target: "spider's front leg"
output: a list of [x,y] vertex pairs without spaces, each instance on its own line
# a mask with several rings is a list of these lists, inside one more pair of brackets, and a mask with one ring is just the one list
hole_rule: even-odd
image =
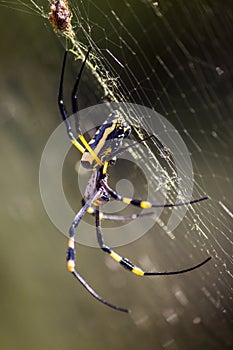
[[88,143],[82,133],[80,128],[78,108],[78,89],[81,77],[87,60],[91,49],[89,48],[83,62],[73,88],[72,97],[72,111],[75,117],[75,124],[77,133],[77,137],[81,143],[77,141],[77,140],[73,133],[72,128],[70,121],[69,116],[66,109],[63,96],[63,86],[65,70],[67,55],[67,51],[65,51],[63,61],[61,73],[59,89],[58,96],[58,105],[63,121],[65,122],[68,136],[73,145],[83,154],[85,152],[85,148],[91,154],[93,158],[100,167],[102,164],[101,160],[97,156]]

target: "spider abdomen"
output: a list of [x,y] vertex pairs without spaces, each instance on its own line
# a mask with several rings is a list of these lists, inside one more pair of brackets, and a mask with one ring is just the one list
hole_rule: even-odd
[[[130,126],[126,122],[121,114],[117,111],[113,111],[102,125],[97,131],[94,136],[90,141],[89,144],[92,149],[98,157],[102,162],[109,161],[116,155],[122,144],[122,140],[130,134],[131,130]],[[97,166],[96,162],[93,157],[86,149],[81,159],[82,165],[86,168],[92,169]]]

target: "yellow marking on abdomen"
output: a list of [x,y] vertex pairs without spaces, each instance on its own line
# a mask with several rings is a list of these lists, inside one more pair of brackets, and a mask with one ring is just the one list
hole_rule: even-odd
[[[90,159],[90,154],[92,157],[98,163],[96,164],[103,165],[103,164],[98,155],[99,153],[103,147],[109,134],[115,129],[116,125],[116,123],[112,123],[111,127],[106,128],[104,132],[104,133],[94,149],[93,150],[82,135],[79,135],[80,140],[82,141],[87,150],[88,150],[89,154],[84,154],[82,159],[83,161],[87,161],[91,166],[92,162],[92,159]],[[83,138],[80,137],[82,136]]]

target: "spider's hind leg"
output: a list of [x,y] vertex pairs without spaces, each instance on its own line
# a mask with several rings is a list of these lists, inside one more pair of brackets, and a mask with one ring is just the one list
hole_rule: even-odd
[[100,212],[98,208],[97,207],[95,212],[96,222],[96,229],[98,242],[101,249],[105,252],[109,254],[111,258],[112,258],[117,262],[121,264],[124,268],[139,276],[150,276],[155,275],[153,276],[164,275],[173,275],[185,273],[198,268],[208,262],[211,258],[209,257],[205,260],[198,264],[189,268],[175,271],[155,272],[148,272],[144,271],[129,260],[126,258],[122,257],[105,244],[104,241],[101,227]]
[[129,310],[116,305],[109,302],[103,298],[98,294],[95,291],[76,270],[75,263],[75,229],[78,225],[88,208],[92,203],[94,201],[100,196],[100,191],[98,191],[93,194],[92,198],[89,199],[80,210],[75,217],[70,228],[69,233],[68,245],[67,256],[67,267],[68,271],[72,273],[72,274],[83,286],[92,296],[104,304],[116,310],[124,312],[129,312]]
[[102,232],[101,225],[101,214],[98,207],[95,209],[96,227],[97,237],[100,248],[105,252],[109,254],[111,258],[113,258],[116,262],[120,263],[123,267],[135,274],[140,276],[144,276],[144,271],[139,268],[127,259],[122,257],[115,252],[109,247],[105,245]]

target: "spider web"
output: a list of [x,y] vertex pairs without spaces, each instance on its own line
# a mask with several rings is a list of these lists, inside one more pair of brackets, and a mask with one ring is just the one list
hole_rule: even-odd
[[[233,14],[227,1],[221,4],[216,1],[189,1],[162,2],[144,1],[71,0],[69,4],[72,15],[73,30],[77,36],[73,37],[66,33],[56,33],[62,41],[62,34],[66,39],[63,45],[72,50],[75,57],[83,60],[88,46],[93,47],[87,65],[93,76],[93,83],[97,100],[106,96],[116,102],[128,102],[150,107],[165,117],[178,131],[187,146],[193,164],[194,180],[193,198],[198,198],[208,194],[209,200],[190,207],[181,223],[172,234],[167,230],[167,221],[170,214],[169,210],[164,211],[152,230],[138,243],[130,253],[132,260],[136,260],[147,269],[168,270],[179,268],[203,260],[208,256],[213,257],[210,262],[194,274],[168,281],[154,282],[152,279],[146,282],[148,287],[145,291],[142,283],[137,285],[137,304],[131,306],[135,311],[132,316],[135,323],[140,329],[146,328],[152,330],[154,325],[161,331],[156,342],[158,348],[185,349],[181,336],[173,335],[179,324],[182,330],[188,334],[189,330],[184,331],[187,320],[193,325],[198,325],[201,336],[200,344],[210,349],[229,348],[232,341],[230,334],[230,323],[232,319],[232,185],[231,181],[232,169],[231,151],[232,147],[232,36]],[[148,152],[144,163],[151,175],[147,180],[151,187],[168,189],[167,201],[177,201],[177,184],[179,180],[172,155],[156,138],[144,142]],[[131,113],[125,117],[129,123],[138,126],[134,131],[140,140],[143,126],[150,130],[151,124],[147,115],[143,116]],[[48,12],[45,2],[31,2],[27,3],[28,9],[46,17]],[[179,200],[185,199],[185,188],[179,189]],[[150,194],[150,201],[156,202],[156,190]],[[134,149],[135,157],[145,157],[138,149]],[[130,250],[129,246],[121,250],[127,256]],[[138,304],[138,299],[146,293],[146,298]],[[162,171],[156,166],[162,163]],[[25,9],[24,3],[16,2]],[[142,185],[140,197],[144,194]],[[179,210],[175,213],[179,218]],[[107,261],[111,270],[112,265]]]

